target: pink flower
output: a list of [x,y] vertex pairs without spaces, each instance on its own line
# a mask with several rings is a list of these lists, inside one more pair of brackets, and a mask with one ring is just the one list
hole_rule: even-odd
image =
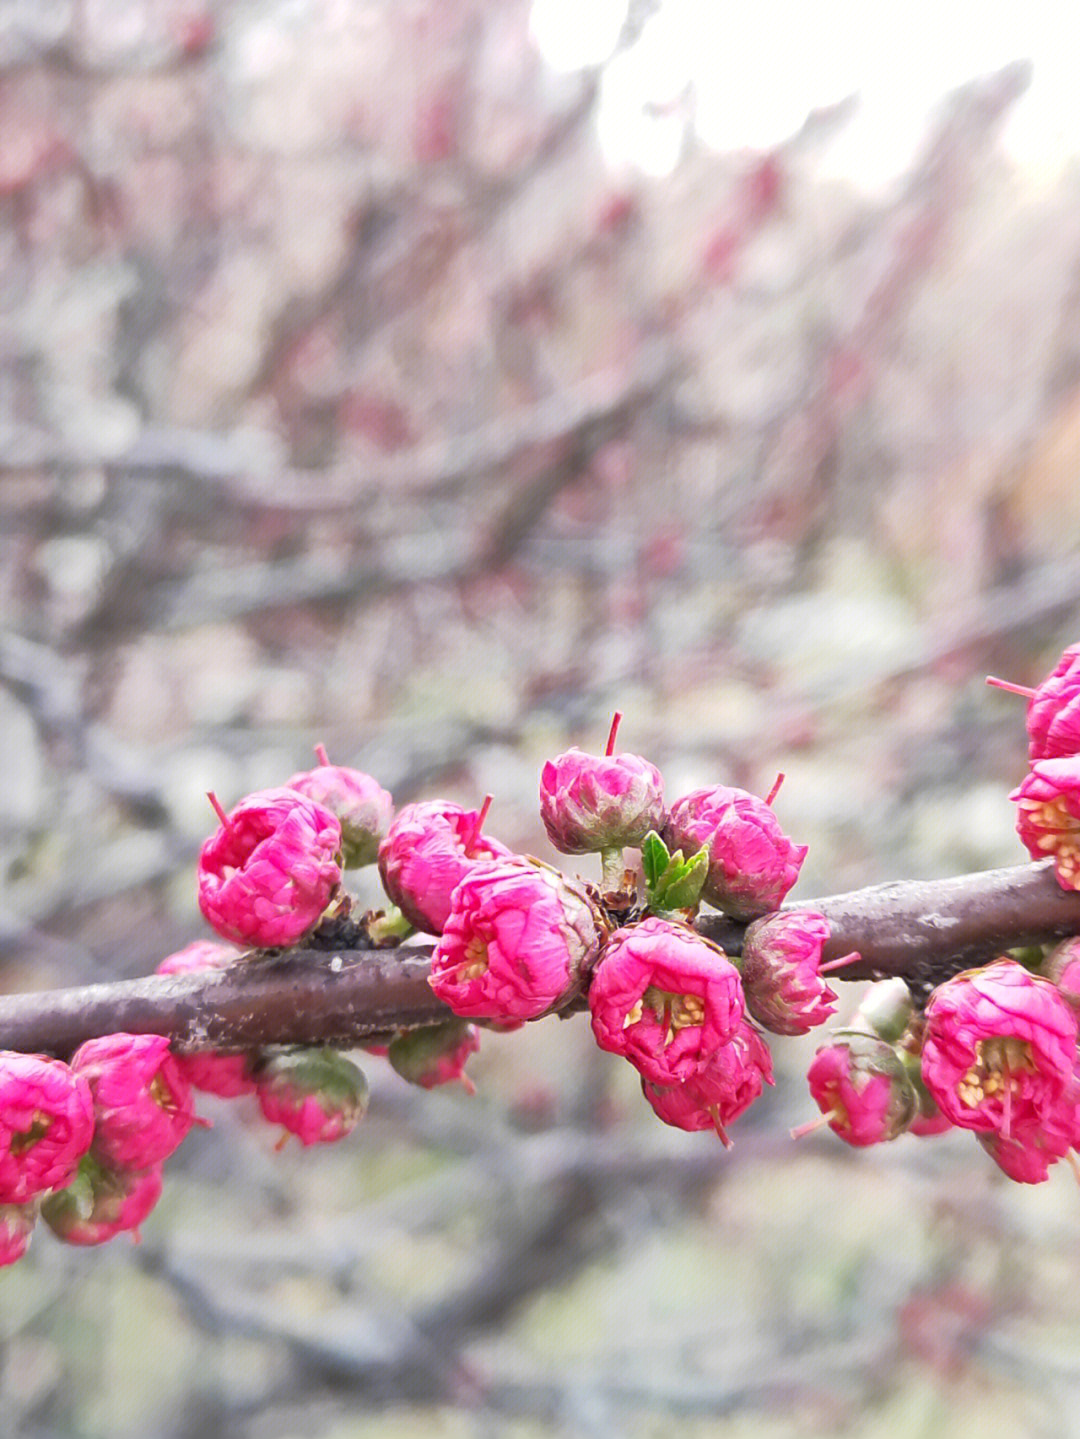
[[288,788],[261,791],[242,800],[202,848],[198,862],[198,902],[205,919],[224,938],[240,944],[273,947],[291,945],[317,923],[341,881],[341,872],[335,856],[341,845],[341,826],[331,811]]
[[31,1202],[22,1204],[0,1204],[0,1267],[11,1265],[21,1259],[28,1249],[37,1217],[37,1203]]
[[662,775],[645,758],[629,753],[595,756],[573,748],[544,764],[540,779],[540,814],[552,845],[564,854],[579,854],[629,846],[639,846],[650,830],[660,830],[665,820]]
[[452,908],[433,954],[429,982],[435,994],[459,1016],[507,1021],[531,1020],[558,1005],[574,991],[581,971],[597,950],[600,937],[594,913],[586,898],[555,870],[513,857],[472,866],[453,892]]
[[741,970],[748,1012],[771,1033],[800,1036],[827,1019],[835,1012],[837,996],[819,975],[823,949],[830,936],[829,926],[823,915],[806,909],[772,913],[750,924],[744,937]]
[[1023,782],[1008,797],[1018,805],[1016,829],[1033,859],[1052,858],[1056,877],[1061,887],[1068,890],[1080,890],[1080,755],[1037,761]]
[[0,1056],[0,1203],[21,1205],[43,1191],[66,1185],[92,1141],[94,1120],[91,1093],[87,1083],[62,1062],[40,1055],[1,1051]]
[[862,1147],[893,1139],[909,1127],[917,1111],[917,1095],[901,1061],[890,1044],[873,1036],[851,1034],[818,1048],[806,1074],[810,1091],[833,1132],[853,1146]]
[[376,862],[380,843],[392,822],[394,806],[391,796],[374,778],[357,769],[329,764],[320,745],[317,749],[322,761],[316,768],[293,775],[287,782],[287,787],[304,795],[335,815],[341,824],[341,844],[345,868],[356,868]]
[[1080,753],[1080,646],[1071,646],[1064,651],[1053,673],[1039,685],[1029,700],[1026,723],[1029,736],[1029,757],[1032,762]]
[[670,850],[681,849],[688,858],[704,846],[708,848],[709,870],[702,898],[736,919],[750,919],[777,908],[797,878],[808,847],[793,844],[783,832],[770,806],[763,800],[741,789],[718,786],[693,792],[674,803],[663,835]]
[[672,1086],[657,1085],[642,1078],[643,1093],[657,1115],[666,1123],[688,1131],[713,1129],[726,1145],[730,1145],[725,1127],[740,1116],[761,1093],[764,1083],[773,1084],[771,1058],[767,1045],[751,1024],[742,1020],[730,1041],[718,1048],[701,1069],[685,1082]]
[[264,1118],[298,1137],[303,1145],[337,1141],[351,1133],[367,1111],[368,1087],[364,1074],[356,1065],[334,1050],[321,1048],[293,1048],[274,1053],[264,1061],[257,1074],[257,1096]]
[[1047,1180],[1050,1166],[1066,1155],[1080,1139],[1080,1109],[1075,1102],[1066,1102],[1047,1115],[1036,1126],[1014,1125],[1008,1136],[1000,1133],[981,1133],[976,1135],[986,1151],[1009,1177],[1018,1182],[1032,1184]]
[[430,1089],[453,1082],[460,1082],[471,1096],[476,1088],[464,1070],[467,1060],[480,1049],[479,1031],[474,1025],[453,1021],[444,1025],[428,1026],[405,1032],[394,1039],[388,1050],[388,1059],[395,1071],[408,1081],[425,1089]]
[[689,1080],[709,1064],[719,1047],[733,1039],[743,1018],[743,994],[739,973],[722,951],[683,925],[652,916],[635,925],[618,929],[607,941],[591,982],[589,1001],[594,1036],[601,1048],[628,1058],[653,1085],[670,1086]]
[[1042,971],[1045,977],[1056,986],[1062,997],[1076,1013],[1080,1010],[1080,937],[1073,937],[1063,941],[1054,948],[1044,961]]
[[511,853],[503,844],[481,833],[482,813],[442,801],[411,804],[401,808],[379,849],[378,866],[387,895],[415,928],[436,935],[441,934],[450,913],[453,890],[475,862],[508,857]]
[[94,1038],[81,1045],[72,1058],[72,1069],[88,1082],[93,1098],[95,1125],[92,1154],[104,1165],[119,1170],[143,1170],[166,1159],[183,1141],[195,1120],[190,1089],[170,1051],[168,1039],[159,1035],[118,1033]]
[[935,1112],[931,1114],[925,1113],[922,1107],[910,1124],[908,1132],[917,1137],[931,1137],[947,1132],[955,1127],[949,1119],[938,1111],[935,1105]]
[[168,956],[157,965],[156,973],[163,975],[183,973],[211,968],[226,967],[241,957],[241,951],[232,946],[209,940],[197,940]]
[[160,1163],[140,1171],[111,1170],[88,1158],[80,1167],[80,1173],[69,1187],[50,1196],[42,1205],[42,1216],[56,1235],[66,1243],[85,1246],[102,1244],[123,1232],[132,1232],[137,1243],[139,1238],[139,1227],[155,1206],[162,1192],[162,1167]]
[[1063,1103],[1074,1103],[1078,1095],[1074,1074],[1078,1020],[1052,983],[1033,976],[1014,960],[1004,958],[951,979],[934,990],[927,1007],[922,1059],[922,1079],[941,1111],[959,1127],[1009,1137],[1053,1121]]

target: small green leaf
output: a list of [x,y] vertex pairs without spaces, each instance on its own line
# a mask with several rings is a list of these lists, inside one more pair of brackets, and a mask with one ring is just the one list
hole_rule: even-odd
[[669,864],[670,856],[666,845],[656,831],[650,831],[642,842],[641,851],[642,866],[647,888],[651,892]]
[[682,862],[663,890],[663,902],[666,907],[672,909],[690,908],[698,904],[708,873],[708,852],[703,848],[688,861]]

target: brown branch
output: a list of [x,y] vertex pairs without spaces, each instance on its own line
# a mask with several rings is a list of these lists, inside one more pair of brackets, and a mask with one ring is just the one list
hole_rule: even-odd
[[[329,1043],[345,1047],[383,1038],[397,1029],[437,1022],[450,1013],[427,986],[431,946],[412,945],[396,950],[295,950],[281,956],[249,958],[227,969],[115,982],[56,991],[0,996],[0,1048],[68,1055],[83,1040],[111,1031],[167,1034],[179,1049],[221,1048],[240,1049],[273,1043]],[[1049,942],[1080,932],[1080,894],[1060,889],[1049,861],[1034,864],[928,881],[901,881],[798,903],[824,913],[833,931],[824,956],[830,960],[857,950],[862,959],[835,976],[855,980],[897,975],[923,988],[1011,947]],[[745,927],[717,914],[700,917],[697,929],[732,954],[740,953]]]

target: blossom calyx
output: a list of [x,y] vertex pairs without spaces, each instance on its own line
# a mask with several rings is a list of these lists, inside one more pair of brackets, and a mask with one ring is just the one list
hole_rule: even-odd
[[663,836],[670,847],[691,855],[704,845],[709,857],[708,875],[701,895],[705,901],[737,919],[752,919],[777,908],[795,882],[808,848],[793,843],[783,831],[769,803],[739,788],[717,786],[691,792],[673,804]]
[[356,1065],[335,1050],[324,1048],[293,1047],[268,1053],[263,1059],[256,1074],[256,1093],[264,1118],[298,1137],[303,1145],[337,1141],[351,1133],[367,1111],[369,1094],[366,1077]]
[[780,1035],[802,1035],[834,1014],[838,997],[819,974],[823,950],[830,936],[829,924],[820,913],[808,910],[790,910],[771,913],[750,924],[744,937],[741,970],[748,1012],[767,1029]]
[[460,1016],[510,1022],[534,1019],[565,1002],[576,991],[580,977],[594,958],[602,936],[597,915],[587,897],[553,868],[516,856],[471,866],[453,892],[451,909],[433,954],[429,982],[435,994]]
[[243,799],[201,848],[197,869],[199,907],[207,921],[221,937],[236,943],[264,947],[280,947],[295,943],[318,922],[340,882],[341,870],[336,857],[341,845],[341,825],[331,811],[291,789],[282,788],[258,792]]
[[66,1185],[90,1145],[94,1126],[93,1106],[89,1084],[61,1061],[34,1054],[0,1051],[0,1204],[22,1205],[42,1192]]
[[562,853],[579,854],[640,845],[650,830],[661,830],[665,817],[662,777],[656,767],[640,756],[631,753],[596,755],[585,753],[575,747],[544,764],[540,777],[540,814],[551,843]]
[[[341,848],[344,869],[362,867],[375,862],[381,841],[385,836],[393,819],[394,809],[392,797],[374,778],[362,771],[344,766],[332,765],[324,759],[313,769],[295,774],[286,782],[286,787],[301,793],[335,815],[341,825]],[[325,751],[319,746],[317,752],[323,758]]]
[[158,1163],[140,1171],[113,1170],[89,1156],[80,1164],[79,1172],[68,1187],[49,1196],[42,1204],[42,1217],[57,1236],[66,1243],[84,1246],[101,1244],[124,1232],[132,1232],[137,1242],[139,1227],[157,1203],[162,1191],[162,1165]]
[[893,1139],[908,1129],[918,1110],[917,1094],[900,1057],[891,1045],[875,1036],[839,1030],[828,1044],[819,1047],[808,1069],[807,1080],[812,1095],[832,1131],[852,1146],[863,1147]]
[[457,885],[475,863],[509,857],[511,852],[501,843],[481,832],[482,811],[466,810],[445,800],[405,805],[390,826],[378,852],[379,872],[387,895],[415,928],[439,936],[450,914],[451,897]]
[[116,1170],[144,1170],[164,1160],[179,1146],[195,1121],[190,1088],[170,1050],[168,1039],[160,1035],[119,1033],[94,1038],[82,1044],[72,1057],[72,1069],[90,1085],[95,1122],[92,1153],[103,1165]]
[[1061,1122],[1061,1112],[1074,1104],[1079,1095],[1075,1078],[1077,1018],[1052,982],[1032,975],[1013,959],[1004,958],[957,976],[935,989],[927,1006],[922,1055],[922,1078],[940,1110],[958,1127],[1005,1136]]
[[1080,890],[1080,754],[1036,761],[1025,779],[1008,797],[1017,804],[1017,832],[1034,860],[1051,858],[1058,884],[1065,890]]
[[705,1068],[718,1049],[733,1038],[745,1013],[740,973],[721,950],[683,924],[655,916],[615,931],[607,940],[593,974],[588,997],[593,1033],[601,1048],[628,1058],[646,1079],[659,1086],[683,1083]]
[[730,1040],[719,1046],[700,1069],[684,1082],[674,1085],[657,1085],[642,1077],[643,1093],[658,1117],[670,1125],[689,1131],[713,1129],[725,1144],[731,1146],[725,1128],[742,1114],[761,1093],[764,1083],[773,1084],[771,1055],[763,1038],[749,1022],[742,1019]]

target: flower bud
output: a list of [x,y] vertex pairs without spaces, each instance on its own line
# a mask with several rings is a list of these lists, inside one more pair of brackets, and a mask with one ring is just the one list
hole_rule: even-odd
[[363,1072],[349,1060],[333,1049],[297,1047],[272,1052],[264,1059],[256,1075],[257,1096],[264,1118],[298,1137],[303,1145],[337,1141],[351,1133],[367,1111],[368,1085]]
[[92,1141],[94,1122],[91,1092],[85,1079],[73,1073],[67,1065],[41,1055],[0,1051],[0,1205],[22,1205],[39,1193],[67,1184]]
[[441,800],[403,806],[391,825],[378,853],[379,872],[387,895],[415,928],[440,936],[450,915],[452,893],[474,863],[510,857],[510,852],[503,844],[481,833],[482,814]]
[[747,1008],[754,1019],[776,1035],[802,1035],[831,1016],[836,1008],[837,997],[818,973],[824,947],[831,935],[825,916],[810,910],[789,910],[768,915],[750,924],[744,937],[741,970]]
[[564,854],[580,854],[630,846],[639,847],[650,830],[660,830],[665,820],[662,777],[656,767],[640,756],[628,753],[595,756],[573,748],[544,764],[540,779],[540,814],[552,845]]
[[917,1112],[917,1095],[900,1058],[891,1045],[873,1036],[851,1032],[839,1032],[832,1041],[818,1049],[806,1075],[811,1093],[834,1133],[853,1146],[862,1147],[894,1139],[909,1127]]
[[705,845],[709,856],[709,870],[703,893],[704,900],[736,919],[751,919],[777,909],[797,878],[808,847],[793,844],[783,832],[770,806],[763,800],[741,789],[719,786],[695,791],[674,803],[663,835],[670,849],[680,849],[689,856]]
[[38,1214],[38,1204],[36,1200],[22,1204],[0,1203],[0,1268],[10,1265],[21,1259],[28,1249]]
[[860,1000],[849,1027],[855,1029],[866,1029],[892,1044],[901,1039],[908,1027],[914,1011],[911,993],[905,981],[898,976],[871,984]]
[[1071,646],[1064,651],[1054,671],[1037,688],[1029,701],[1026,724],[1029,737],[1029,757],[1032,762],[1080,753],[1080,646]]
[[286,783],[286,787],[301,793],[335,815],[341,824],[341,846],[344,867],[348,869],[366,866],[376,861],[380,844],[391,824],[394,810],[391,796],[374,778],[357,769],[329,764],[320,745],[316,750],[323,759],[316,768],[294,774]]
[[475,1086],[463,1070],[470,1055],[478,1051],[480,1042],[476,1026],[456,1020],[442,1025],[426,1026],[400,1034],[390,1044],[387,1056],[393,1069],[408,1081],[425,1089],[429,1089],[459,1081],[470,1095],[475,1094]]
[[703,939],[687,926],[652,916],[639,923],[616,930],[607,941],[593,975],[589,995],[593,1033],[601,1048],[626,1057],[653,1085],[670,1086],[687,1081],[707,1066],[719,1047],[733,1039],[744,1016],[742,984],[737,970],[720,948]]
[[160,1163],[140,1171],[114,1170],[100,1164],[90,1155],[80,1165],[78,1174],[68,1187],[49,1196],[42,1204],[42,1217],[57,1236],[66,1243],[88,1246],[104,1243],[123,1232],[132,1232],[137,1243],[139,1237],[139,1227],[156,1205],[162,1190],[162,1167]]
[[658,1117],[670,1125],[689,1131],[713,1129],[726,1145],[731,1146],[725,1128],[742,1114],[761,1093],[764,1083],[773,1084],[771,1056],[762,1036],[743,1019],[730,1040],[719,1047],[690,1079],[672,1086],[658,1085],[642,1078],[643,1093]]
[[170,1051],[168,1039],[160,1035],[117,1033],[88,1040],[74,1053],[71,1068],[90,1085],[95,1123],[92,1153],[100,1163],[115,1170],[145,1170],[167,1158],[185,1138],[195,1119],[189,1086]]
[[554,869],[515,857],[472,866],[454,891],[451,910],[433,954],[429,982],[435,994],[460,1016],[510,1022],[534,1019],[562,1003],[574,992],[583,969],[596,953],[601,937],[595,913],[585,896]]

